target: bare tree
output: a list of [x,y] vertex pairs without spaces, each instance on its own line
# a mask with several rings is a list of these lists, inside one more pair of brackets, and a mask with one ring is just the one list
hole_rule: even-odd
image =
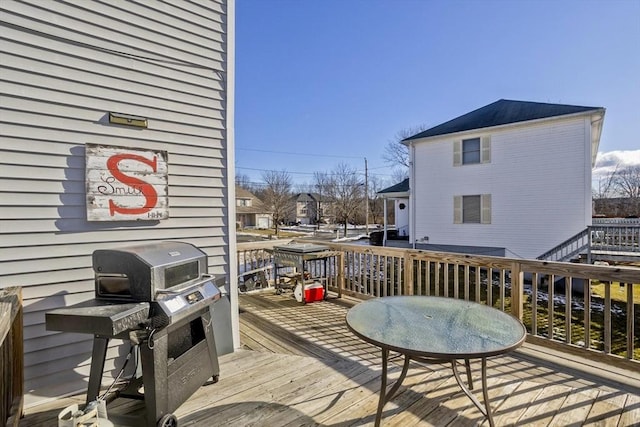
[[606,174],[599,178],[597,182],[597,187],[592,189],[593,197],[595,199],[601,199],[613,197],[616,187],[616,180],[619,167],[619,163],[613,171]]
[[614,180],[616,189],[620,196],[635,199],[640,198],[640,165],[632,165],[618,170]]
[[328,173],[318,172],[314,172],[314,181],[313,188],[318,196],[316,212],[316,221],[318,230],[323,220],[327,218],[328,214],[327,204],[326,200],[328,197],[329,192],[328,187],[330,180]]
[[292,184],[290,175],[284,171],[263,171],[262,178],[265,183],[265,186],[261,193],[262,200],[269,210],[272,215],[275,228],[275,234],[278,235],[279,225],[283,221],[290,215],[295,206],[294,202],[291,197],[291,192]]
[[378,177],[374,175],[369,177],[368,188],[369,192],[370,208],[370,214],[374,223],[379,224],[384,221],[384,207],[382,198],[379,196],[378,192],[383,189],[383,181]]
[[399,183],[408,178],[409,178],[409,171],[408,169],[394,168],[391,172],[391,179],[393,184],[391,185]]
[[336,221],[344,224],[344,231],[346,236],[349,221],[355,218],[360,210],[362,209],[364,196],[364,186],[356,170],[341,162],[332,172],[329,176],[329,181],[326,187],[328,197],[331,203],[331,208]]
[[249,176],[245,174],[235,175],[235,184],[240,187],[246,190],[251,191],[253,190],[253,185],[251,181]]
[[593,188],[593,197],[595,204],[597,213],[613,217],[636,215],[640,214],[640,165],[632,165],[623,167],[617,164],[612,172],[607,173],[598,179],[597,186]]
[[409,163],[409,153],[408,148],[402,141],[423,131],[429,128],[426,124],[416,126],[403,129],[399,131],[395,134],[393,139],[388,141],[383,154],[383,160],[390,166],[398,169],[401,172],[394,172],[394,175],[398,174],[405,176],[400,181],[408,177]]
[[309,184],[305,182],[301,182],[303,183],[297,183],[293,185],[293,192],[298,193],[308,193],[312,192],[313,184]]
[[617,193],[622,197],[628,199],[628,204],[625,215],[638,215],[640,212],[640,165],[633,165],[620,169],[615,178],[615,184]]

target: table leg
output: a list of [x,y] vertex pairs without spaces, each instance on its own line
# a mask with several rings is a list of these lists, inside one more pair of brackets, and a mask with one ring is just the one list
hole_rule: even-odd
[[385,404],[391,399],[402,383],[406,376],[408,370],[410,359],[407,355],[404,355],[404,364],[400,376],[388,393],[386,392],[387,382],[388,361],[389,357],[389,350],[382,348],[382,362],[381,385],[379,401],[375,421],[375,427],[379,427],[381,420],[382,410]]
[[469,385],[469,389],[472,390],[474,389],[472,376],[471,374],[470,361],[469,359],[465,359],[465,364],[467,376],[467,381]]
[[[474,404],[487,419],[489,422],[490,427],[494,427],[494,423],[490,406],[487,386],[486,371],[486,358],[481,358],[482,370],[482,387],[484,403],[483,406],[463,382],[457,369],[457,360],[451,360],[452,368],[456,381],[462,390],[470,399]],[[469,366],[466,362],[467,366],[467,375],[470,376]]]
[[494,427],[494,423],[491,410],[489,398],[487,385],[486,364],[486,358],[482,358],[482,381],[483,397],[485,404],[486,412],[486,416],[489,422],[490,427]]

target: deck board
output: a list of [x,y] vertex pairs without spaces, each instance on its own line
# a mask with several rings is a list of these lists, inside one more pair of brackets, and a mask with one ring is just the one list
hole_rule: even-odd
[[[240,296],[240,325],[242,349],[220,358],[220,379],[218,383],[204,385],[175,412],[181,426],[325,426],[340,427],[373,425],[380,388],[380,350],[354,337],[347,329],[344,319],[349,306],[347,300],[332,300],[303,305],[296,302],[289,292],[279,296],[268,290]],[[568,358],[557,364],[558,354],[526,344],[522,350],[488,360],[488,376],[489,394],[497,426],[639,426],[640,415],[640,373],[615,370],[585,372],[583,363]],[[393,399],[384,406],[382,425],[391,427],[422,426],[470,427],[488,425],[481,413],[459,389],[447,365],[412,362],[407,377]],[[20,426],[55,426],[57,414],[69,404],[84,401],[80,395],[26,409]],[[110,415],[140,407],[140,403],[119,399],[109,407]],[[402,360],[397,357],[390,362],[390,386],[401,370]],[[480,363],[472,363],[472,375],[477,390],[480,384]]]

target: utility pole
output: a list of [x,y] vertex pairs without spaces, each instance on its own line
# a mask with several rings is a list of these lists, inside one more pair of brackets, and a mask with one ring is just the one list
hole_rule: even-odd
[[369,210],[369,204],[368,183],[368,171],[367,160],[365,156],[364,160],[365,164],[365,232],[368,237],[369,233],[368,220]]

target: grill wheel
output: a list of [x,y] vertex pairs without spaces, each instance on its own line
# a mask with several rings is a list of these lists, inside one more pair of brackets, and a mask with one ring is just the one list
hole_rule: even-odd
[[157,427],[177,427],[178,425],[178,421],[174,414],[165,414],[157,423]]

